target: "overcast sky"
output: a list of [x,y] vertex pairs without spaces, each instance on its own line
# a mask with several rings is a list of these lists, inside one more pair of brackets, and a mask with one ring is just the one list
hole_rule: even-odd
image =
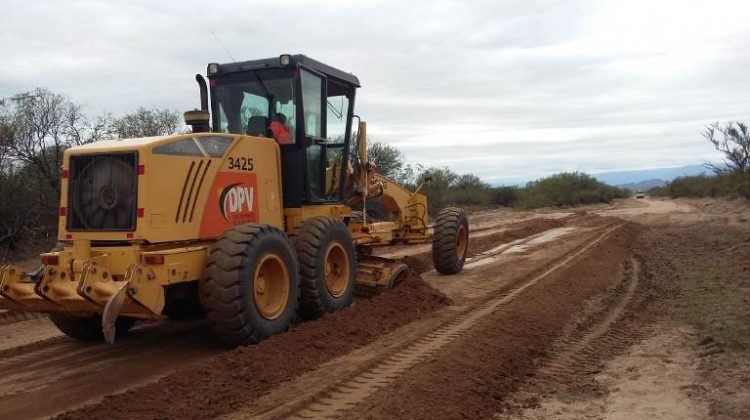
[[150,1],[0,0],[0,97],[42,86],[83,103],[90,114],[127,112],[144,105],[184,110],[198,107],[198,92],[192,75],[205,72],[206,63],[232,61],[211,32],[215,32],[236,60],[271,57],[284,53],[302,53],[357,75],[363,83],[357,98],[357,111],[367,122],[370,137],[400,147],[410,162],[450,167],[460,173],[474,172],[489,182],[530,179],[564,170],[604,171],[664,167],[698,163],[718,157],[699,133],[705,125],[715,120],[747,119],[750,90],[750,26],[746,25],[750,2],[721,0],[408,1]]

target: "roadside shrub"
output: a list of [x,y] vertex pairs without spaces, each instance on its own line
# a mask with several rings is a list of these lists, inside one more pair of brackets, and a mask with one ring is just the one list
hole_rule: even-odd
[[750,199],[750,173],[742,172],[732,172],[713,175],[703,175],[679,177],[674,180],[663,187],[654,188],[650,190],[648,194],[673,198],[689,197],[693,198],[710,197],[742,197]]
[[15,250],[19,242],[25,239],[41,239],[55,236],[57,228],[57,212],[59,200],[57,194],[42,177],[37,173],[36,168],[27,165],[17,169],[0,172],[0,257],[10,251]]
[[580,172],[563,172],[528,183],[525,188],[521,189],[516,206],[527,209],[554,206],[569,206],[586,204],[607,203],[614,199],[627,197],[629,191],[602,183],[590,175]]
[[519,198],[520,194],[520,188],[513,186],[502,186],[493,188],[491,192],[491,203],[494,205],[510,207],[514,206],[517,202]]
[[451,188],[446,194],[444,202],[452,204],[471,206],[489,206],[492,202],[492,191],[488,188],[473,188],[467,189]]

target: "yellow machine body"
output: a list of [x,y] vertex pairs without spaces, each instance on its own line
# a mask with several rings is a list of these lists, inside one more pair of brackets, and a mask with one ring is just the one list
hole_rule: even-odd
[[[63,173],[71,174],[71,157],[81,155],[94,156],[136,152],[138,169],[137,196],[137,222],[134,230],[125,232],[72,230],[66,224],[67,210],[75,211],[68,203],[68,179],[63,179],[61,189],[61,213],[59,223],[59,240],[86,239],[93,241],[144,241],[151,243],[212,239],[234,224],[252,222],[283,226],[283,207],[281,197],[279,147],[273,139],[213,133],[197,133],[182,136],[104,141],[69,149],[64,154]],[[221,155],[202,145],[229,144]]]
[[[253,287],[245,285],[225,295],[253,294],[255,308],[265,308],[267,314],[254,320],[268,331],[283,331],[293,319],[288,309],[301,302],[288,285],[299,280],[288,271],[297,267],[305,248],[285,260],[289,248],[306,245],[325,254],[306,258],[308,287],[320,287],[330,301],[309,303],[322,295],[308,295],[306,310],[313,315],[339,309],[350,302],[354,286],[368,293],[393,286],[406,267],[403,263],[371,256],[372,245],[425,243],[432,240],[426,196],[419,193],[424,183],[413,192],[380,175],[367,158],[367,125],[360,120],[354,140],[354,100],[359,81],[355,76],[301,55],[283,55],[277,58],[207,65],[208,85],[201,75],[196,76],[201,92],[201,109],[185,113],[185,122],[193,127],[193,133],[169,136],[101,141],[65,150],[62,163],[58,234],[59,247],[41,256],[41,267],[31,274],[14,265],[0,266],[0,309],[56,313],[57,318],[96,319],[100,314],[105,340],[113,342],[117,317],[158,318],[195,303],[211,316],[209,300],[250,277],[235,271],[249,262],[254,250],[265,253],[252,277]],[[457,260],[441,269],[443,273],[454,274],[462,268],[468,239],[468,222],[462,212],[453,209],[438,231],[446,255],[437,260]],[[368,218],[368,201],[377,200],[390,217],[376,222]],[[242,338],[229,337],[234,342],[245,343],[259,340],[264,334],[248,328]],[[276,251],[264,251],[263,245],[249,245],[260,230]],[[304,242],[328,232],[330,244]],[[234,278],[215,273],[217,266],[229,266]],[[284,318],[278,323],[271,308],[283,308]],[[212,295],[206,291],[220,283],[225,288]],[[272,295],[279,298],[276,306],[269,304]],[[296,242],[286,240],[299,230]],[[457,254],[450,243],[458,244]],[[210,113],[208,84],[211,88]]]
[[[158,318],[164,309],[166,288],[174,284],[199,281],[202,277],[210,246],[219,235],[233,226],[246,223],[270,224],[288,232],[307,219],[318,215],[348,220],[352,214],[351,208],[342,204],[311,205],[283,209],[279,147],[274,140],[263,137],[210,133],[197,133],[185,135],[100,142],[69,149],[64,155],[59,224],[59,240],[63,245],[61,250],[42,254],[43,265],[39,272],[31,274],[16,266],[0,267],[0,308],[40,312],[102,313],[109,302],[119,294],[126,294],[130,297],[117,314],[139,318]],[[135,154],[136,202],[133,230],[110,231],[78,229],[71,225],[69,213],[77,210],[70,202],[69,179],[76,169],[75,157],[94,159],[120,153]],[[371,170],[365,170],[360,180],[365,196],[382,197],[384,207],[395,216],[395,220],[386,222],[350,221],[348,225],[356,245],[372,245],[425,242],[430,239],[426,225],[427,204],[425,195],[411,192]],[[359,280],[367,287],[388,287],[403,268],[398,264],[364,255],[359,258]],[[365,126],[362,122],[360,138],[364,144]],[[223,147],[212,147],[213,142]]]

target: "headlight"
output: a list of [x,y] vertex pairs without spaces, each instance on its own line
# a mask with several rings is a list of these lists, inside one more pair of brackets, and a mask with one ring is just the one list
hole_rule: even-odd
[[287,66],[290,64],[291,60],[291,56],[289,54],[285,54],[280,56],[280,65],[283,66]]

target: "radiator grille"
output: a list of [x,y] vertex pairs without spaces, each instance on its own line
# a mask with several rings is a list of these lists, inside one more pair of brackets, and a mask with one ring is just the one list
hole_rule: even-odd
[[67,230],[104,231],[129,231],[135,229],[137,206],[137,152],[83,155],[71,156],[69,172]]

